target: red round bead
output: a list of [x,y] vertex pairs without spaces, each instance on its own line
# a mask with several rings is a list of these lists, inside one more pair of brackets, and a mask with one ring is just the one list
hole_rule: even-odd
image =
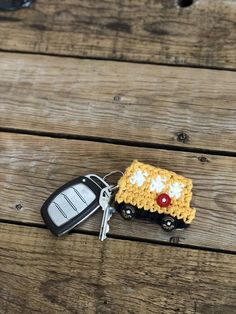
[[169,195],[167,194],[161,194],[157,197],[156,201],[157,203],[160,207],[168,207],[170,205],[171,201],[171,199]]

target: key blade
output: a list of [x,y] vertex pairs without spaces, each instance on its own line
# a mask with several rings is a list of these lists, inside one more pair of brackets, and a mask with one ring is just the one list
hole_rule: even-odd
[[104,241],[106,238],[106,233],[104,228],[101,232],[100,230],[99,239],[99,240]]
[[99,239],[102,240],[104,236],[106,226],[107,222],[108,212],[106,208],[103,213],[102,221],[99,235]]
[[103,241],[108,237],[106,236],[109,231],[109,226],[107,223],[106,228],[104,228],[101,236],[100,240]]
[[101,197],[99,203],[103,210],[104,212],[108,206],[109,202],[110,199],[106,197],[102,197],[102,199]]
[[116,211],[114,207],[108,206],[104,212],[103,215],[101,227],[99,235],[99,239],[102,241],[106,239],[106,235],[109,231],[109,227],[108,222],[111,218],[114,212]]
[[108,211],[108,222],[110,220],[112,216],[116,211],[117,210],[113,207],[109,206]]

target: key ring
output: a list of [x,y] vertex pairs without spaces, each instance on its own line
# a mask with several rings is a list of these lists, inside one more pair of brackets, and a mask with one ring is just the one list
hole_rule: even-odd
[[[120,173],[123,177],[124,173],[122,171],[118,170],[113,170],[115,171],[112,171],[105,175],[103,178],[104,181],[107,182],[106,179],[108,177],[113,175],[117,173]],[[111,184],[110,186],[110,191],[114,191],[114,190],[118,189],[118,185],[112,186]]]
[[119,174],[124,175],[124,173],[123,172],[119,170],[114,170],[116,171],[112,171],[107,174],[103,177],[103,181],[104,180],[108,177],[117,173],[121,173]]

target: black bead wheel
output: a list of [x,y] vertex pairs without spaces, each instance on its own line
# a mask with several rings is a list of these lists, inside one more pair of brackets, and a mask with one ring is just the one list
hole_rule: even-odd
[[168,232],[174,230],[176,227],[176,218],[173,217],[169,215],[167,215],[163,217],[161,221],[161,226],[164,230]]
[[120,211],[121,215],[124,219],[129,220],[135,217],[136,213],[136,211],[135,207],[131,205],[126,205],[126,204],[122,206]]

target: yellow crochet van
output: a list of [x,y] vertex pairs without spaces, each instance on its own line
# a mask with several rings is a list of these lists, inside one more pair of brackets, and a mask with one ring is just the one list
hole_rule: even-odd
[[140,162],[136,160],[126,169],[124,174],[118,182],[118,191],[115,196],[116,208],[124,219],[140,218],[141,219],[150,219],[160,224],[165,231],[170,231],[176,229],[181,229],[189,226],[195,217],[195,209],[190,207],[190,203],[192,196],[192,180],[179,175],[173,172],[146,164]]

